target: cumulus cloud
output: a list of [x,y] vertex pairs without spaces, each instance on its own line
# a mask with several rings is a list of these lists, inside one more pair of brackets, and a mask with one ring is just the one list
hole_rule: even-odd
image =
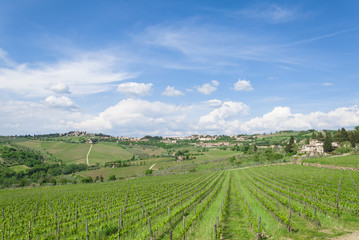
[[70,90],[68,85],[64,83],[57,83],[53,84],[49,84],[51,85],[47,88],[49,89],[56,93],[70,93]]
[[270,112],[260,117],[253,118],[250,120],[241,124],[240,130],[247,133],[260,132],[265,132],[285,130],[292,129],[292,130],[315,129],[335,129],[341,127],[352,127],[358,125],[359,119],[359,109],[357,105],[352,107],[344,107],[336,109],[327,113],[321,112],[320,111],[307,114],[297,113],[292,113],[289,107],[276,107]]
[[[79,111],[71,111],[67,108],[50,106],[45,100],[40,102],[16,101],[12,101],[0,102],[0,126],[2,126],[1,130],[2,134],[10,135],[17,134],[37,134],[42,133],[63,132],[75,129],[68,123],[77,119],[86,119],[91,118],[90,115],[83,114]],[[50,99],[47,100],[53,104],[55,101]]]
[[211,107],[209,108],[214,108],[218,107],[222,105],[222,101],[218,99],[214,99],[210,100],[203,102],[203,105],[206,106]]
[[118,71],[114,70],[118,63],[118,59],[110,55],[104,54],[87,54],[71,60],[64,60],[51,64],[40,64],[30,65],[26,63],[0,68],[0,89],[11,91],[26,97],[44,97],[54,93],[68,93],[70,88],[73,94],[92,94],[106,91],[114,87],[114,83],[119,81],[136,77],[137,74],[124,71]]
[[233,131],[233,127],[237,126],[239,121],[240,121],[239,117],[248,114],[249,108],[247,105],[241,102],[225,101],[218,107],[213,110],[207,114],[200,117],[197,128],[200,129],[208,129],[215,130],[227,133]]
[[119,84],[116,90],[122,94],[123,94],[131,96],[143,96],[150,95],[153,85],[152,83],[141,83],[131,82],[127,82],[125,83]]
[[139,99],[125,99],[115,105],[108,108],[96,117],[81,122],[73,123],[74,128],[79,129],[119,129],[117,130],[131,135],[144,134],[150,132],[169,129],[173,131],[180,128],[182,132],[185,127],[184,122],[183,112],[189,111],[190,107],[183,107],[171,104],[169,104],[157,101],[153,102]]
[[200,86],[196,86],[197,91],[206,95],[208,95],[217,90],[218,85],[219,87],[219,82],[215,80],[212,80],[211,83],[206,83]]
[[238,79],[238,81],[234,84],[234,88],[232,88],[236,91],[252,91],[253,89],[253,87],[251,85],[250,81],[249,81]]
[[177,90],[172,86],[167,86],[165,90],[165,91],[162,92],[162,95],[169,96],[180,96],[184,95],[184,93],[178,90]]
[[77,109],[77,107],[73,101],[68,97],[64,96],[58,97],[52,96],[48,96],[44,101],[48,106],[53,107],[64,108],[73,109]]

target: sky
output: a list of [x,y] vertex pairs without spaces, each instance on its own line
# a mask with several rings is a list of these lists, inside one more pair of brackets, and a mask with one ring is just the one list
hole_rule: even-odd
[[351,129],[359,123],[359,0],[330,1],[315,0],[301,1],[189,1],[185,0],[175,1],[144,0],[122,1],[18,0],[10,1],[0,0],[0,135],[59,133],[76,130],[120,136],[142,136],[146,135],[185,136],[193,134],[230,135],[274,132],[283,130],[336,129],[343,127]]

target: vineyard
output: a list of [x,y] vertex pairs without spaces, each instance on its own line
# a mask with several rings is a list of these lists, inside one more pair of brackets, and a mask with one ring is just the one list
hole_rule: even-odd
[[125,181],[46,187],[0,190],[0,220],[1,224],[0,235],[3,239],[259,239],[264,238],[277,239],[281,238],[302,239],[326,239],[344,234],[351,230],[359,230],[359,176],[357,172],[319,168],[295,165],[276,166],[257,167],[224,171],[213,171],[173,175],[136,178]]

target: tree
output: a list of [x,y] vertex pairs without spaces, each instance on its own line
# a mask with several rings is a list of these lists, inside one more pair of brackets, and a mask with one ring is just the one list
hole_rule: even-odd
[[342,128],[341,131],[341,142],[348,141],[349,141],[349,139],[348,132],[344,129],[346,128]]
[[294,151],[294,138],[295,137],[291,136],[288,143],[285,147],[286,154],[287,153],[293,153]]
[[322,141],[324,140],[324,136],[321,131],[320,133],[319,131],[318,137],[317,135],[317,140]]
[[311,138],[312,139],[316,139],[316,135],[315,132],[313,132]]
[[116,180],[116,176],[115,175],[111,175],[108,177],[108,181],[115,181]]
[[350,131],[348,135],[350,136],[348,137],[352,147],[355,148],[356,146],[357,139],[357,135],[356,132],[352,131]]
[[84,178],[80,181],[83,183],[92,183],[93,181],[93,180],[90,176],[85,178]]
[[333,150],[332,146],[332,142],[331,138],[327,132],[325,139],[324,140],[323,146],[324,152],[332,152]]

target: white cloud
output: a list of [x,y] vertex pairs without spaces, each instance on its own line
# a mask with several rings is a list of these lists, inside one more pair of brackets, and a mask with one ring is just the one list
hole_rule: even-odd
[[156,135],[188,135],[196,132],[206,134],[229,134],[271,132],[290,129],[294,130],[317,129],[337,129],[343,127],[350,128],[358,125],[359,119],[359,106],[337,108],[329,112],[292,113],[290,107],[276,107],[271,111],[259,117],[254,117],[248,120],[249,107],[245,103],[230,101],[223,101],[215,99],[200,103],[184,106],[156,101],[149,101],[138,99],[125,99],[95,115],[84,114],[79,111],[68,111],[76,108],[72,100],[64,96],[60,97],[51,96],[40,102],[9,101],[0,103],[0,123],[2,134],[33,134],[57,132],[63,132],[76,129],[94,132],[104,132],[119,136],[142,136],[147,134]]
[[204,129],[209,130],[213,130],[217,132],[227,133],[233,133],[234,129],[238,124],[239,120],[239,117],[248,114],[249,108],[247,105],[241,102],[226,101],[221,104],[218,108],[216,108],[207,114],[200,117],[198,124],[195,128],[203,131]]
[[197,91],[206,95],[208,95],[217,90],[218,85],[219,87],[219,82],[215,80],[212,80],[211,83],[206,83],[200,86],[196,86],[194,87],[198,90]]
[[0,48],[0,61],[1,59],[0,64],[1,62],[1,61],[7,66],[11,66],[15,64],[8,58],[7,53],[6,51]]
[[247,133],[260,132],[270,132],[274,131],[287,130],[289,129],[294,130],[317,129],[336,129],[342,127],[352,127],[358,125],[359,119],[359,109],[357,105],[352,107],[344,107],[336,109],[327,113],[319,112],[313,112],[308,114],[296,113],[292,113],[289,107],[276,107],[270,112],[260,117],[253,118],[250,120],[241,124],[240,130]]
[[64,83],[56,83],[54,84],[49,84],[51,85],[47,88],[49,89],[56,93],[71,93],[68,85]]
[[[83,114],[79,111],[71,111],[67,108],[50,106],[45,100],[40,102],[12,101],[0,102],[0,126],[2,126],[1,130],[2,134],[10,135],[21,134],[38,134],[42,133],[65,132],[75,129],[68,123],[77,119],[86,119],[91,117],[89,115]],[[54,104],[55,101],[50,98],[49,102]]]
[[154,102],[138,99],[125,99],[115,105],[108,108],[97,116],[87,120],[79,122],[73,122],[72,125],[77,129],[89,129],[87,130],[96,129],[100,130],[103,129],[110,129],[118,131],[120,135],[144,135],[149,133],[158,131],[162,134],[167,131],[179,131],[183,132],[186,126],[186,119],[183,114],[192,108],[190,107],[183,107],[156,101]]
[[73,109],[77,109],[77,107],[73,101],[68,97],[64,96],[58,97],[52,96],[48,96],[44,101],[47,105],[51,107],[66,108]]
[[137,74],[121,71],[114,70],[118,65],[118,59],[110,55],[101,54],[87,54],[72,60],[64,60],[51,64],[37,64],[33,65],[25,64],[17,64],[11,67],[4,67],[0,68],[0,89],[11,91],[26,97],[46,97],[54,92],[59,93],[65,93],[71,89],[72,94],[80,94],[80,95],[97,93],[106,91],[114,87],[114,83],[119,81],[136,77]]
[[253,87],[251,85],[250,81],[249,81],[238,79],[238,81],[234,84],[234,88],[232,88],[236,91],[252,91],[253,89]]
[[335,84],[327,82],[322,84],[324,86],[333,86]]
[[143,96],[150,95],[153,85],[152,83],[141,83],[131,82],[127,82],[125,83],[119,84],[116,90],[122,94],[124,94],[130,96]]
[[218,99],[211,99],[213,100],[209,100],[203,103],[203,105],[207,106],[211,108],[215,108],[220,106],[222,105],[222,101]]
[[177,90],[172,86],[167,86],[165,90],[165,91],[162,92],[162,95],[169,96],[180,96],[184,95],[184,93],[178,90]]

